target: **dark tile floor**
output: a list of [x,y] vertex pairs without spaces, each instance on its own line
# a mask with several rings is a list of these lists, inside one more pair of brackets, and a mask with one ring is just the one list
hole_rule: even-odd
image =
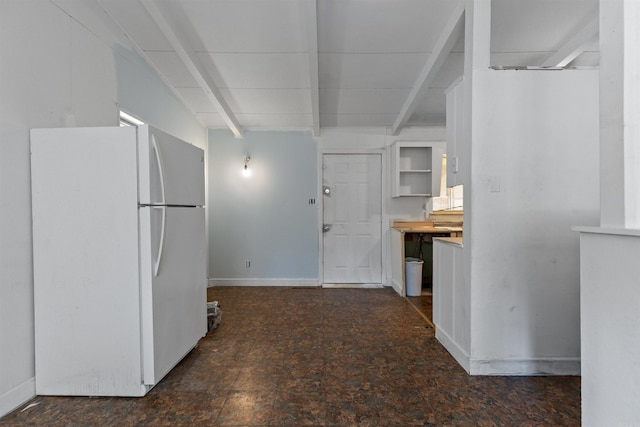
[[434,331],[415,307],[430,309],[429,296],[402,299],[390,289],[352,289],[223,287],[209,289],[209,300],[219,300],[222,310],[222,325],[202,339],[199,345],[144,398],[38,397],[0,420],[0,425],[94,426],[99,425],[203,425],[207,426],[392,425],[522,425],[561,426],[580,425],[580,377],[471,377],[465,373],[434,337]]

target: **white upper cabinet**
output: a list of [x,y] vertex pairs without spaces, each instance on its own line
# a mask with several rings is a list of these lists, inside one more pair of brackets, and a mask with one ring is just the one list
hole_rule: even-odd
[[442,160],[442,155],[444,151],[443,144],[434,142],[397,141],[392,146],[392,197],[410,196],[433,197],[439,196],[440,190],[440,179]]
[[463,163],[461,160],[463,149],[463,106],[464,102],[463,93],[463,80],[461,77],[449,87],[446,92],[446,108],[447,166],[446,177],[447,187],[452,187],[456,185],[463,184]]

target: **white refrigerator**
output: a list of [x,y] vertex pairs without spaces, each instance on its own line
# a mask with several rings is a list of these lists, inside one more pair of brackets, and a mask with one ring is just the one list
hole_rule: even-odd
[[204,151],[150,126],[128,127],[37,129],[31,130],[31,161],[35,316],[35,373],[36,393],[42,395],[143,396],[169,372],[198,342],[207,332],[206,305],[206,258],[204,168]]

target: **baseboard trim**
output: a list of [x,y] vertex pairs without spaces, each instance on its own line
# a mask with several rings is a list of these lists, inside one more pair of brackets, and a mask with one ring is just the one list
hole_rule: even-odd
[[32,378],[0,395],[0,417],[1,417],[11,412],[23,404],[36,396],[35,378]]
[[230,279],[220,278],[210,278],[208,281],[208,287],[223,286],[244,286],[249,287],[256,286],[273,287],[277,286],[288,287],[304,286],[305,287],[320,287],[319,279],[285,279],[243,278],[234,278]]
[[471,375],[502,376],[556,376],[560,375],[577,376],[581,374],[581,358],[532,358],[530,359],[471,359],[470,372]]
[[398,294],[402,295],[403,293],[402,284],[392,279],[390,285]]
[[322,283],[322,288],[344,289],[348,288],[361,289],[382,289],[384,285],[380,284],[370,284],[366,283],[360,284],[356,283],[350,284],[352,283]]
[[459,346],[457,342],[445,332],[436,324],[436,338],[461,366],[467,373],[470,373],[470,363],[471,359],[469,355],[463,348]]

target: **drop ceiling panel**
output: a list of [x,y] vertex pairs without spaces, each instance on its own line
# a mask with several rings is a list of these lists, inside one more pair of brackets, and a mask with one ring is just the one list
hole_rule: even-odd
[[[242,127],[271,129],[313,127],[312,102],[307,36],[307,8],[311,0],[154,0],[188,50],[194,52]],[[316,0],[317,24],[319,111],[321,126],[392,126],[453,12],[462,0]],[[598,0],[492,0],[492,65],[538,65],[597,14]],[[226,128],[226,124],[141,4],[139,0],[100,0],[98,4],[104,7],[126,31],[150,61],[203,123],[212,128]],[[460,38],[407,121],[408,126],[445,125],[445,89],[464,72],[464,42]],[[598,45],[597,41],[569,65],[598,65]],[[66,10],[79,11],[80,0],[52,0]]]
[[198,87],[198,84],[180,58],[174,51],[150,51],[145,53],[156,66],[171,83],[175,88],[188,87]]
[[407,121],[407,125],[419,125],[421,124],[431,126],[446,126],[446,96],[441,90],[435,89],[430,89],[417,105],[413,113]]
[[167,2],[167,6],[175,8],[180,7],[201,43],[193,48],[199,51],[236,53],[240,52],[248,53],[259,52],[303,52],[307,51],[306,38],[306,29],[302,11],[306,3],[298,0],[237,0],[219,1],[199,1]]
[[411,88],[414,84],[427,59],[428,54],[422,53],[376,54],[359,54],[319,53],[319,88],[389,88],[402,89]]
[[559,47],[561,43],[580,29],[598,12],[598,0],[492,0],[492,29],[491,48],[492,52],[502,52],[506,53],[521,52],[553,52]]
[[207,127],[213,129],[228,129],[227,125],[222,118],[219,113],[197,113],[196,115],[202,122]]
[[71,16],[81,25],[89,30],[104,42],[111,45],[115,42],[122,44],[126,44],[128,42],[121,31],[119,31],[117,25],[111,20],[104,20],[104,11],[100,5],[93,1],[63,0],[49,0],[54,4]]
[[238,114],[237,116],[245,128],[249,128],[249,127],[270,129],[287,128],[309,128],[312,124],[312,119],[311,114]]
[[[202,53],[198,56],[203,58],[203,62],[210,72],[218,88],[292,88],[296,89],[309,87],[308,70],[308,59],[306,53],[248,54],[213,53],[208,54]],[[216,69],[211,69],[212,65]]]
[[101,3],[105,8],[120,24],[142,50],[160,50],[171,51],[173,49],[162,33],[158,28],[146,10],[139,1],[123,0],[103,0]]
[[347,127],[370,126],[392,126],[397,116],[394,114],[342,114],[341,115],[320,113],[320,122],[321,126],[329,127],[342,126]]
[[600,58],[599,52],[595,51],[588,51],[583,53],[574,59],[568,66],[579,67],[591,67],[598,66]]
[[446,89],[457,79],[464,74],[464,53],[451,53],[445,60],[430,86],[431,89],[441,89],[440,94],[442,90]]
[[321,53],[350,52],[371,53],[430,52],[435,44],[448,19],[459,2],[448,0],[406,0],[384,1],[358,0],[323,0],[317,2],[318,28],[318,48]]
[[539,66],[554,52],[548,52],[544,51],[542,52],[492,52],[490,59],[492,66]]
[[311,114],[311,104],[309,91],[305,89],[222,89],[221,92],[232,110],[237,113],[245,113],[250,114],[254,113],[287,114],[300,114],[302,113]]
[[410,91],[409,89],[350,89],[346,90],[328,89],[320,89],[320,112],[328,114],[397,114],[405,101]]
[[198,87],[194,88],[192,87],[190,88],[177,88],[178,93],[180,94],[187,104],[189,108],[193,111],[197,113],[208,112],[217,112],[213,104],[211,103],[202,89]]

